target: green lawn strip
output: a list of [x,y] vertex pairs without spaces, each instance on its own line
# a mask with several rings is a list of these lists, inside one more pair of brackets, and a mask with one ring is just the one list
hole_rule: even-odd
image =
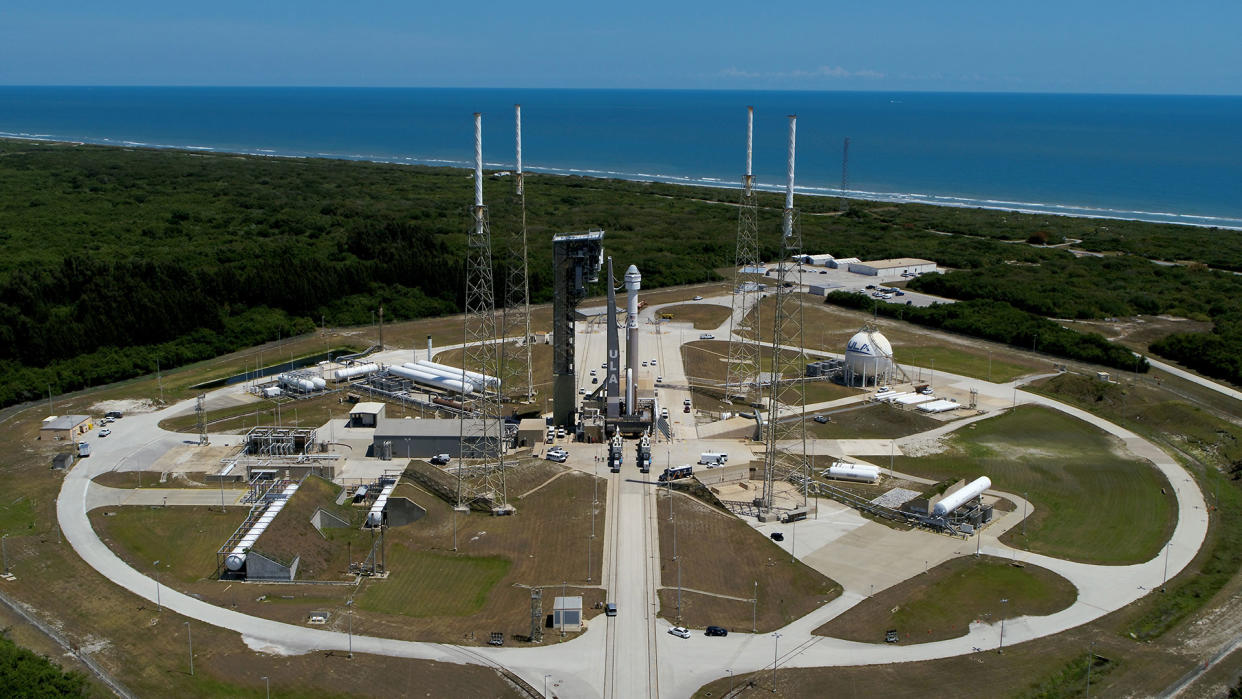
[[230,508],[225,512],[206,507],[118,507],[95,509],[90,514],[92,525],[106,543],[139,571],[147,573],[157,570],[183,582],[192,582],[214,576],[216,568],[216,552],[243,521],[246,512],[240,508]]
[[1025,406],[1004,415],[979,422],[948,439],[949,450],[936,455],[898,458],[897,470],[934,479],[990,477],[995,489],[1026,495],[1036,509],[1024,527],[1014,527],[1002,538],[1002,542],[1041,554],[1083,562],[1123,565],[1145,561],[1157,555],[1176,522],[1176,505],[1163,475],[1145,462],[1113,453],[1114,442],[1104,433],[1086,423],[1053,410],[1037,406]]
[[966,556],[953,559],[931,570],[924,576],[917,576],[866,600],[817,630],[818,634],[865,642],[882,643],[886,629],[897,629],[900,643],[921,643],[965,636],[971,623],[976,620],[996,620],[1027,615],[1045,616],[1067,608],[1077,599],[1077,591],[1069,581],[1050,571],[1034,566],[1016,567],[1009,561],[991,557]]
[[475,557],[438,552],[414,551],[404,546],[392,546],[387,555],[387,564],[391,574],[388,580],[369,586],[364,594],[356,599],[360,608],[372,611],[418,617],[447,616],[467,616],[479,611],[486,602],[490,591],[509,571],[512,562],[499,556]]
[[712,330],[718,327],[729,318],[731,310],[724,306],[713,304],[701,304],[695,303],[670,306],[660,309],[660,314],[671,314],[674,322],[693,322],[693,328],[701,330]]
[[1030,366],[1025,366],[1003,360],[999,355],[990,358],[984,353],[970,352],[958,347],[953,348],[938,346],[904,346],[894,349],[894,358],[899,364],[930,368],[940,371],[1000,383],[1008,382],[1020,376],[1033,373],[1035,369]]

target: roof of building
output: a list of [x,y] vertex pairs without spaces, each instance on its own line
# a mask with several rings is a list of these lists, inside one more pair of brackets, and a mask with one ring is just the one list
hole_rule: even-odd
[[886,259],[867,261],[859,263],[874,268],[891,268],[933,264],[935,263],[929,260],[914,258],[894,258],[890,259]]
[[[375,440],[387,437],[457,437],[461,435],[462,427],[458,419],[407,419],[379,418],[374,434]],[[484,420],[478,419],[468,419],[466,423],[465,430],[467,434],[482,434]]]
[[545,420],[541,418],[527,418],[521,420],[519,423],[519,430],[525,431],[528,430],[544,430],[546,426]]
[[66,430],[74,428],[90,419],[90,415],[65,415],[56,417],[44,421],[40,429],[55,430]]
[[360,402],[353,407],[350,411],[350,415],[377,415],[385,409],[385,404],[381,402]]
[[583,596],[557,596],[554,600],[554,610],[581,610],[583,603]]

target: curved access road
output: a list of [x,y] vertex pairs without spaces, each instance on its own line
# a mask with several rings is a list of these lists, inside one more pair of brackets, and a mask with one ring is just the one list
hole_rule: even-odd
[[[781,667],[843,666],[917,661],[968,654],[979,648],[996,647],[1000,641],[998,625],[974,624],[966,637],[912,646],[857,643],[812,635],[814,629],[858,603],[863,596],[849,592],[780,630],[780,640],[765,634],[734,633],[724,638],[704,638],[700,632],[686,640],[663,633],[668,624],[662,620],[646,621],[649,646],[641,656],[659,658],[657,675],[635,683],[649,687],[648,696],[688,697],[702,684],[732,671],[742,673],[771,667],[775,650]],[[1132,566],[1095,566],[1016,551],[985,535],[983,552],[1028,561],[1063,575],[1079,586],[1076,604],[1053,615],[1006,620],[1004,627],[1004,643],[1017,643],[1051,635],[1089,622],[1137,600],[1183,569],[1193,559],[1207,532],[1207,517],[1203,497],[1193,480],[1168,456],[1141,437],[1088,413],[1042,397],[1019,392],[1016,384],[994,384],[940,373],[941,381],[978,388],[981,394],[1026,403],[1039,403],[1078,417],[1122,439],[1132,452],[1148,459],[1167,476],[1179,504],[1179,519],[1168,545],[1152,560]],[[100,541],[87,516],[91,478],[124,464],[135,467],[152,461],[170,447],[185,442],[185,435],[168,433],[158,428],[160,417],[190,408],[190,400],[156,413],[129,416],[118,422],[111,438],[94,441],[94,456],[77,462],[64,479],[56,510],[65,537],[84,561],[117,584],[150,601],[156,601],[156,581],[124,562]],[[606,695],[605,672],[611,659],[607,647],[607,623],[596,622],[576,640],[535,648],[478,648],[360,636],[351,638],[354,651],[389,656],[506,667],[536,687],[547,677],[560,696],[599,697]],[[192,619],[239,632],[250,647],[261,651],[291,653],[349,649],[348,634],[282,623],[240,613],[164,588],[158,593],[163,606]],[[650,575],[620,575],[611,596],[647,601],[653,593]],[[617,521],[604,537],[641,535],[647,524]],[[216,441],[228,441],[237,437],[220,435]],[[640,495],[633,511],[642,513]],[[633,607],[620,613],[643,614]],[[629,547],[641,554],[643,546]]]

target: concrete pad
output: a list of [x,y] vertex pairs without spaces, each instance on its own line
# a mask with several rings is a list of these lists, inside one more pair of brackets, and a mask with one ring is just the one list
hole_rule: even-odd
[[240,437],[233,445],[213,444],[208,446],[190,445],[178,445],[168,450],[153,463],[145,468],[138,468],[139,464],[126,464],[134,466],[133,470],[146,470],[158,472],[175,472],[180,473],[201,472],[214,473],[219,471],[223,460],[234,455],[239,450],[236,444],[240,443]]
[[882,455],[887,456],[891,452],[900,454],[900,450],[896,448],[894,439],[838,439],[837,444],[842,453],[846,455]]
[[802,558],[803,562],[840,583],[849,591],[866,595],[884,590],[951,558],[973,552],[970,542],[921,530],[899,531],[875,522],[863,520],[863,524],[852,529]]

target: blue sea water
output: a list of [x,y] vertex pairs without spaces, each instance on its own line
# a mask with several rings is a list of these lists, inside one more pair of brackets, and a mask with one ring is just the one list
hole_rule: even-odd
[[779,190],[784,184],[787,114],[797,113],[797,180],[799,193],[830,195],[841,193],[843,139],[849,137],[848,193],[854,197],[1242,228],[1242,97],[914,93],[324,88],[40,87],[0,87],[0,136],[302,157],[327,157],[468,167],[473,151],[472,112],[484,112],[484,155],[489,167],[510,168],[513,162],[513,103],[523,104],[523,160],[529,171],[736,187],[744,168],[746,104],[756,106],[755,173],[762,187]]

